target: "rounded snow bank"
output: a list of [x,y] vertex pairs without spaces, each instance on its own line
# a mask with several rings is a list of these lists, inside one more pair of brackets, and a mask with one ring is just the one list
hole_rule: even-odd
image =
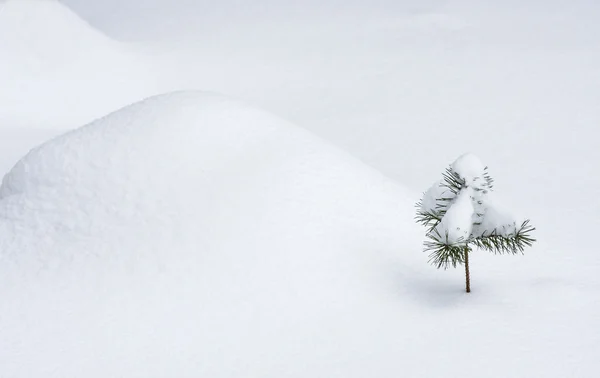
[[151,65],[125,45],[112,40],[91,26],[58,0],[9,0],[0,4],[0,104],[0,121],[9,124],[15,119],[37,125],[41,124],[53,127],[66,125],[73,127],[102,115],[110,110],[156,92],[155,74],[151,74]]
[[[122,109],[79,129],[52,140],[30,152],[5,176],[0,191],[0,198],[10,200],[14,196],[28,196],[30,206],[48,205],[46,195],[51,191],[55,203],[59,205],[62,198],[69,198],[70,205],[60,209],[70,213],[83,205],[88,215],[99,211],[112,218],[127,219],[138,215],[144,217],[164,211],[175,210],[180,214],[201,201],[223,193],[221,186],[213,191],[216,180],[220,178],[237,184],[263,167],[260,163],[276,164],[276,151],[260,150],[287,127],[281,127],[281,121],[262,112],[217,96],[198,93],[174,93],[150,98]],[[282,156],[293,152],[282,150]]]
[[[398,251],[409,249],[418,260],[419,240],[413,240],[412,203],[401,188],[352,158],[293,125],[261,111],[221,97],[202,93],[182,92],[153,97],[130,106],[55,139],[31,151],[5,177],[0,188],[0,314],[0,365],[7,376],[40,377],[87,377],[244,376],[306,376],[303,366],[315,366],[319,376],[334,376],[341,366],[322,362],[344,360],[372,336],[354,338],[352,331],[358,322],[377,335],[384,311],[372,302],[386,296],[391,286],[394,293]],[[390,313],[386,325],[397,324],[397,314]],[[376,357],[396,360],[397,352]],[[366,368],[349,363],[348,371]]]
[[227,212],[241,212],[235,207],[255,184],[262,194],[270,189],[269,177],[261,179],[256,176],[267,166],[275,166],[287,155],[293,154],[295,148],[278,139],[287,127],[281,127],[281,121],[256,110],[219,97],[195,93],[176,93],[151,98],[120,110],[91,124],[55,139],[34,150],[22,159],[4,178],[0,192],[7,218],[19,219],[35,212],[40,224],[61,222],[60,229],[79,234],[104,237],[114,234],[115,224],[119,230],[142,225],[143,229],[164,230],[158,235],[168,235],[175,222],[186,223],[186,217],[207,219],[225,216]]
[[116,228],[128,230],[130,226],[156,230],[161,229],[160,235],[169,235],[169,230],[188,226],[188,218],[194,218],[194,233],[199,233],[221,221],[229,224],[237,222],[246,214],[252,214],[252,219],[244,228],[268,219],[272,207],[311,200],[330,207],[347,199],[363,200],[352,186],[352,174],[375,176],[380,182],[385,180],[358,163],[350,160],[350,170],[346,167],[348,158],[309,134],[284,121],[259,110],[215,95],[191,92],[180,92],[153,97],[122,109],[79,129],[57,138],[31,151],[4,177],[0,191],[3,215],[11,219],[26,219],[36,213],[36,225],[47,224],[54,230],[59,222],[61,231],[90,236],[111,236]]
[[45,63],[47,68],[66,63],[86,53],[93,53],[94,49],[110,47],[111,41],[80,18],[67,7],[55,0],[8,0],[0,3],[0,51],[8,54],[3,59],[24,65],[34,73],[36,68],[43,68],[38,65]]

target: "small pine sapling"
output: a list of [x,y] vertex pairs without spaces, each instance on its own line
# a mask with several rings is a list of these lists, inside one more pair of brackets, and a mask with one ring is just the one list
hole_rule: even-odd
[[492,200],[491,195],[493,180],[488,174],[487,169],[475,155],[465,153],[446,169],[442,179],[431,187],[417,204],[416,222],[426,227],[426,240],[424,244],[424,250],[429,253],[430,262],[438,268],[447,268],[451,265],[455,267],[460,264],[465,264],[466,292],[470,291],[469,253],[474,249],[486,250],[496,254],[512,254],[523,253],[525,248],[531,246],[535,241],[531,234],[535,229],[528,220],[518,222],[511,216],[500,210]]

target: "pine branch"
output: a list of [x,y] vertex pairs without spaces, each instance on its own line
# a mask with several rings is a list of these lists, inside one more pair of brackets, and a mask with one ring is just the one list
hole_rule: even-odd
[[489,251],[495,254],[515,254],[524,252],[525,247],[530,247],[536,240],[531,235],[535,228],[526,219],[514,234],[503,236],[505,235],[499,235],[495,228],[491,233],[482,235],[471,240],[469,242],[481,249]]
[[461,178],[458,174],[451,169],[449,166],[443,174],[444,186],[448,188],[454,195],[456,197],[465,184],[465,180]]
[[[427,234],[434,230],[441,221],[445,214],[450,204],[442,203],[436,203],[436,209],[427,210],[423,209],[422,201],[418,201],[415,206],[418,209],[415,218],[416,222],[426,227],[427,229]],[[451,199],[443,198],[441,199],[437,199],[436,202],[441,200],[444,201],[449,201]]]
[[429,262],[436,266],[438,269],[442,267],[446,270],[451,264],[454,268],[459,264],[464,264],[464,252],[465,248],[470,249],[461,237],[457,243],[451,244],[447,242],[448,238],[448,234],[447,230],[444,238],[436,228],[433,231],[427,234],[428,239],[424,244],[424,252],[430,252],[429,257]]
[[[427,233],[430,233],[434,229],[435,229],[440,222],[444,215],[438,211],[427,211],[419,210],[415,217],[416,222],[426,227],[427,229]],[[417,207],[421,208],[421,204],[417,203]]]
[[493,184],[494,180],[491,177],[488,172],[488,168],[487,165],[484,169],[484,174],[483,176],[486,182],[488,188],[491,190],[493,189]]
[[[430,233],[439,224],[454,200],[455,200],[457,194],[460,190],[460,187],[454,187],[452,188],[448,187],[452,193],[452,196],[439,198],[436,199],[435,209],[429,209],[427,210],[423,209],[423,201],[421,200],[416,203],[417,212],[415,219],[417,223],[427,227],[427,233]],[[452,174],[449,168],[446,172]],[[423,199],[427,193],[423,193],[422,197]]]
[[491,232],[477,237],[470,236],[467,240],[461,238],[455,243],[449,244],[447,231],[444,238],[435,227],[427,233],[428,240],[424,242],[424,252],[430,252],[428,261],[437,267],[446,269],[450,266],[455,267],[459,264],[464,264],[464,249],[472,250],[472,246],[498,254],[512,254],[523,253],[525,248],[532,245],[536,241],[530,234],[536,229],[529,224],[530,220],[525,220],[514,234],[506,236],[498,234],[497,229]]

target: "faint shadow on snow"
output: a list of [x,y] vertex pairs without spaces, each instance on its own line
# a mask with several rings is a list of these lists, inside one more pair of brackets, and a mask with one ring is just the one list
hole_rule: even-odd
[[430,277],[426,277],[412,272],[402,278],[397,274],[397,278],[403,282],[399,282],[407,289],[403,293],[404,296],[408,296],[411,300],[420,305],[429,307],[442,308],[446,308],[455,307],[464,303],[468,298],[462,286],[462,282],[456,282],[449,279],[437,279]]

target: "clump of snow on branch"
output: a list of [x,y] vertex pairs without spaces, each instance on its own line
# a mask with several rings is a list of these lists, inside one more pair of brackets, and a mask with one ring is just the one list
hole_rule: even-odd
[[500,236],[510,237],[515,235],[518,231],[518,225],[522,225],[522,220],[517,220],[514,215],[503,208],[497,202],[492,196],[489,195],[485,203],[485,216],[481,217],[480,224],[475,225],[473,229],[473,236],[476,237],[487,235],[494,233]]
[[439,199],[444,198],[452,199],[456,196],[444,185],[444,180],[440,180],[430,187],[425,193],[421,202],[421,210],[424,212],[432,213],[436,211],[441,205]]
[[[511,214],[496,206],[491,194],[492,186],[492,179],[488,176],[486,167],[477,156],[469,153],[461,156],[451,164],[446,174],[445,179],[437,182],[425,193],[421,202],[421,212],[429,213],[439,217],[439,222],[431,231],[431,235],[440,242],[453,245],[464,244],[475,238],[492,234],[509,237],[514,235],[517,231],[517,222]],[[459,190],[453,189],[447,180],[452,180],[457,183]]]
[[438,236],[438,240],[451,244],[463,244],[469,239],[473,226],[473,219],[474,209],[471,198],[471,194],[472,190],[465,190],[457,196],[453,204],[446,212],[442,220],[435,229],[435,231]]
[[468,153],[461,156],[455,161],[452,163],[451,167],[452,171],[459,175],[460,177],[464,179],[467,186],[470,186],[471,184],[475,184],[482,179],[485,173],[486,168],[476,155]]

